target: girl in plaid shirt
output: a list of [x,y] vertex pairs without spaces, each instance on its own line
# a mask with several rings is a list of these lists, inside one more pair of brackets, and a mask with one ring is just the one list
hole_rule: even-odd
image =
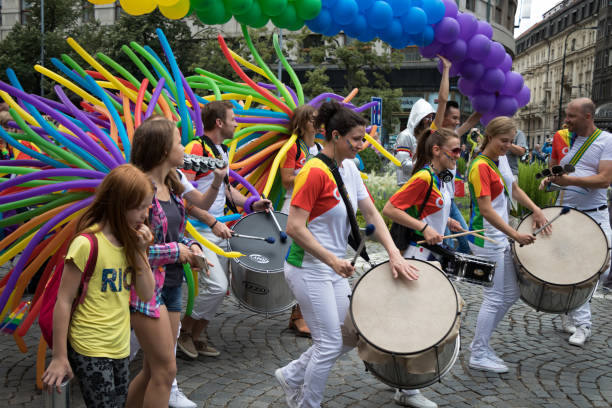
[[167,407],[172,383],[176,373],[176,364],[174,352],[174,344],[177,337],[180,318],[181,302],[182,264],[196,265],[195,256],[203,254],[198,244],[184,236],[185,222],[185,208],[181,199],[183,188],[177,175],[175,168],[183,163],[184,148],[180,142],[180,134],[174,123],[162,118],[151,118],[143,123],[134,134],[131,156],[131,162],[140,168],[148,175],[155,185],[155,193],[149,217],[149,221],[154,235],[154,242],[149,249],[149,262],[154,272],[156,284],[154,297],[148,302],[143,301],[132,291],[130,302],[131,310],[131,322],[144,354],[142,371],[136,376],[130,385],[126,406]]

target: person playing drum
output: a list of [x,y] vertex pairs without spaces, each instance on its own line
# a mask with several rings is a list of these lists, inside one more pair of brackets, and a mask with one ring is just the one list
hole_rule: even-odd
[[[570,133],[566,139],[560,131],[554,135],[551,166],[572,163],[575,167],[575,172],[568,175],[553,176],[544,180],[539,188],[545,188],[547,184],[551,182],[564,187],[571,186],[560,193],[557,204],[576,208],[584,212],[600,225],[607,236],[609,243],[612,233],[607,206],[607,189],[612,182],[612,134],[599,129],[594,125],[595,105],[589,98],[580,98],[571,101],[567,106],[565,122]],[[562,315],[562,326],[564,331],[572,334],[568,341],[571,345],[582,346],[591,335],[591,322],[590,301],[570,312],[568,316]],[[600,281],[606,279],[604,274]]]
[[[203,273],[199,274],[199,293],[194,301],[192,316],[185,316],[182,321],[182,327],[178,341],[178,346],[188,357],[195,358],[199,355],[212,356],[218,356],[220,352],[208,342],[206,332],[209,322],[214,316],[228,290],[228,280],[227,276],[228,264],[227,259],[218,257],[211,249],[203,248],[204,256],[214,265],[210,270],[210,276]],[[205,135],[190,142],[185,149],[186,153],[209,157],[213,156],[222,159],[228,164],[227,148],[222,141],[232,138],[237,125],[232,104],[228,101],[212,101],[204,106],[202,113],[202,119]],[[219,177],[218,172],[210,171],[203,173],[196,173],[192,171],[185,171],[186,177],[197,180],[198,190],[204,194],[210,189],[216,190],[212,204],[208,211],[216,218],[223,216],[226,203],[234,209],[245,205],[246,199],[237,189],[230,185],[227,175]],[[205,239],[227,250],[227,239],[229,231],[216,235],[215,230],[220,222],[216,221],[209,225],[210,229],[199,231]],[[270,200],[258,200],[252,204],[252,210],[257,211],[266,210],[271,204]]]
[[[309,105],[303,105],[296,109],[288,125],[290,132],[297,135],[296,143],[292,145],[287,152],[281,165],[280,172],[282,184],[286,191],[285,199],[281,211],[288,214],[289,212],[295,177],[303,167],[307,160],[315,156],[323,148],[315,140],[316,131],[314,124],[316,113],[315,108]],[[290,318],[289,329],[293,330],[297,335],[310,337],[310,332],[303,318],[299,304],[297,304],[292,308],[292,313]]]
[[[492,349],[489,343],[493,331],[506,313],[519,297],[519,291],[515,268],[511,254],[508,237],[523,245],[532,244],[536,238],[531,234],[520,234],[508,224],[509,201],[511,197],[533,212],[534,229],[547,223],[545,216],[513,179],[512,173],[505,155],[514,139],[517,130],[514,121],[510,118],[501,116],[492,120],[486,127],[480,155],[473,160],[468,170],[468,178],[472,207],[472,215],[470,229],[487,229],[483,234],[499,243],[494,243],[474,236],[470,237],[470,247],[475,255],[497,263],[492,287],[484,287],[484,298],[478,316],[474,338],[471,344],[471,353],[469,364],[470,368],[499,373],[507,372],[508,368]],[[543,233],[551,232],[549,226]]]
[[[460,155],[460,141],[458,137],[453,131],[443,128],[435,131],[428,129],[422,135],[417,146],[416,159],[412,177],[390,198],[383,209],[383,214],[395,222],[416,231],[415,238],[404,252],[404,258],[414,258],[426,261],[435,259],[429,250],[416,244],[416,236],[421,237],[426,240],[428,244],[434,245],[442,242],[443,238],[442,234],[447,226],[454,231],[462,231],[459,222],[449,217],[451,208],[453,189],[449,184],[454,182],[454,178],[450,170],[455,168],[457,159]],[[393,400],[400,405],[414,407],[436,407],[437,405],[420,394],[418,390],[397,390]]]
[[[347,278],[354,273],[354,268],[350,261],[343,258],[341,254],[345,254],[350,230],[348,213],[332,171],[337,172],[337,167],[346,188],[349,202],[354,209],[359,208],[367,221],[375,226],[374,236],[386,248],[393,276],[411,280],[419,278],[416,269],[408,264],[394,244],[382,218],[369,195],[353,161],[358,151],[362,148],[366,122],[360,115],[334,101],[322,103],[315,121],[315,127],[325,126],[327,143],[320,154],[326,157],[310,159],[296,177],[286,231],[294,239],[285,261],[285,277],[295,297],[301,306],[304,317],[311,331],[314,344],[297,359],[274,372],[285,394],[287,403],[291,407],[319,407],[323,398],[327,378],[335,361],[351,347],[343,345],[341,326],[345,319],[349,305],[350,287]],[[332,164],[332,170],[325,162]]]

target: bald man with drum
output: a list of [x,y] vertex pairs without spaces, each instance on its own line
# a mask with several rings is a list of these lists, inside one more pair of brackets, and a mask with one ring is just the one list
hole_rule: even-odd
[[[570,101],[565,110],[566,114],[565,123],[570,133],[567,148],[562,150],[551,158],[551,166],[558,165],[573,164],[576,172],[546,178],[539,187],[543,189],[551,182],[566,188],[560,194],[556,205],[570,206],[584,212],[600,225],[610,242],[612,233],[607,206],[607,190],[612,182],[612,134],[597,128],[594,123],[595,105],[592,100],[585,98],[580,98]],[[569,338],[569,343],[576,346],[583,346],[591,335],[591,318],[590,303],[586,301],[584,305],[570,311],[568,315],[562,315],[563,330],[573,335]],[[554,140],[553,145],[560,144],[560,140]],[[561,137],[558,131],[554,138]],[[603,274],[600,281],[604,279],[607,274]]]

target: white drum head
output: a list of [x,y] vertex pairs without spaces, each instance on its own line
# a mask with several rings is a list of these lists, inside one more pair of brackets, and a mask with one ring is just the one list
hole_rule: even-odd
[[353,322],[360,335],[372,346],[384,352],[402,355],[418,353],[428,349],[437,344],[445,338],[453,327],[458,316],[458,298],[453,285],[441,270],[424,261],[409,259],[410,263],[419,269],[419,280],[411,281],[392,277],[388,262],[378,265],[362,276],[355,286],[351,300],[351,311]]
[[[517,259],[527,272],[545,282],[558,285],[573,285],[588,280],[603,269],[607,263],[609,253],[607,238],[600,226],[585,213],[573,209],[568,213],[562,215],[551,224],[552,234],[547,236],[542,232],[538,234],[534,244],[521,247],[514,242],[513,247]],[[521,220],[518,231],[524,234],[532,233],[532,214]],[[563,207],[549,207],[542,209],[547,219],[550,220],[559,214]]]

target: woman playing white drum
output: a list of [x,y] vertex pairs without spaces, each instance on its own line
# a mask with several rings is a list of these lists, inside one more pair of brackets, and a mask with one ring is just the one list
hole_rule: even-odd
[[[287,404],[291,407],[319,407],[322,401],[327,378],[336,359],[350,349],[342,344],[341,324],[345,318],[349,304],[350,287],[346,278],[353,274],[354,268],[349,261],[337,255],[345,253],[350,229],[347,210],[331,171],[322,159],[315,158],[308,161],[296,178],[287,227],[287,232],[294,240],[285,262],[285,277],[301,308],[306,321],[312,333],[313,345],[296,360],[276,370],[275,375],[285,393]],[[410,280],[417,279],[416,269],[408,264],[394,245],[382,219],[367,192],[359,173],[352,160],[363,145],[363,137],[365,133],[365,120],[356,113],[334,101],[321,105],[314,126],[325,125],[327,142],[321,154],[337,165],[353,208],[359,208],[367,220],[375,226],[375,236],[388,251],[392,274]]]
[[511,197],[533,212],[534,229],[546,224],[546,218],[540,209],[531,200],[513,179],[512,173],[505,155],[516,134],[516,126],[512,119],[505,117],[497,117],[490,122],[486,128],[480,155],[473,160],[468,171],[468,179],[472,204],[472,215],[470,229],[486,229],[485,236],[499,242],[495,244],[477,237],[470,236],[470,246],[475,255],[497,263],[492,287],[484,287],[484,298],[478,316],[474,339],[471,344],[471,356],[469,362],[470,368],[499,373],[507,372],[508,368],[492,349],[489,343],[493,331],[506,313],[519,297],[519,291],[515,269],[507,236],[522,245],[532,244],[536,238],[531,234],[521,234],[508,224],[508,203]]
[[[417,146],[416,160],[412,177],[392,196],[383,209],[383,213],[395,222],[412,229],[429,244],[434,245],[442,242],[444,236],[439,232],[444,232],[447,224],[452,231],[462,231],[460,223],[449,217],[450,212],[453,189],[449,184],[455,180],[450,170],[456,167],[456,161],[460,154],[460,142],[458,136],[453,132],[447,129],[441,129],[434,131],[428,129],[422,135]],[[419,390],[397,390],[394,399],[396,403],[406,406],[427,407],[436,407],[437,405],[419,394]],[[404,253],[405,258],[414,258],[426,261],[434,259],[431,252],[412,241]]]

